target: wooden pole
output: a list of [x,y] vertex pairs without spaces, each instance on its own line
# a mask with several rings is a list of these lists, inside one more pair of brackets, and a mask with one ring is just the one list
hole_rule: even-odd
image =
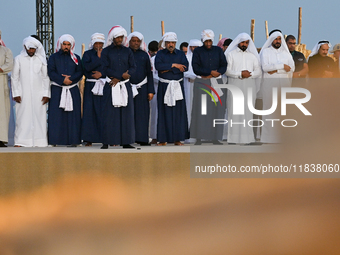
[[299,18],[298,33],[298,44],[301,44],[301,37],[302,21],[302,7],[299,7]]
[[268,23],[269,22],[265,21],[265,30],[266,34],[266,38],[267,40],[269,36],[268,29]]
[[131,27],[130,30],[132,34],[134,31],[134,17],[133,16],[129,17],[131,18]]
[[223,39],[222,38],[222,34],[219,34],[219,40]]
[[251,37],[254,42],[254,33],[255,23],[255,19],[252,19],[251,22]]
[[164,21],[161,21],[161,26],[162,36],[163,36],[165,32],[164,31]]
[[85,44],[83,42],[82,47],[82,51],[81,49],[82,54],[81,52],[82,58],[85,51]]

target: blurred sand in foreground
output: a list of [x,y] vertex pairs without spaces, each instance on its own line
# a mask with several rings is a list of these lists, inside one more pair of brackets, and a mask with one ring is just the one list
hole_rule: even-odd
[[[176,166],[176,174],[168,176],[160,173],[171,170],[171,166],[152,170],[155,174],[146,174],[140,179],[128,179],[104,172],[100,174],[80,173],[64,176],[58,180],[29,192],[20,192],[0,198],[0,255],[103,255],[122,254],[145,255],[173,255],[177,254],[194,255],[247,255],[272,255],[280,254],[299,255],[340,254],[340,202],[340,179],[194,179],[189,177],[189,154],[188,161]],[[256,156],[256,164],[269,159],[272,164],[339,163],[339,147],[340,141],[338,112],[340,108],[338,83],[328,85],[321,82],[317,85],[309,85],[312,93],[312,101],[306,106],[314,115],[303,119],[296,130],[285,130],[285,143],[280,154],[238,155],[240,164],[252,165]],[[232,153],[225,156],[233,158]]]

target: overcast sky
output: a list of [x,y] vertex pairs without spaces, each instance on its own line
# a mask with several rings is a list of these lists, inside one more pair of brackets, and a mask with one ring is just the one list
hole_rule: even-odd
[[[339,20],[339,11],[340,3],[336,0],[330,0],[326,2],[311,0],[294,1],[290,0],[282,1],[256,1],[252,0],[234,1],[219,0],[207,1],[200,0],[196,1],[181,1],[177,0],[165,1],[147,0],[143,1],[129,0],[120,1],[98,0],[94,1],[84,0],[54,0],[55,41],[61,35],[67,33],[73,35],[76,41],[76,53],[81,53],[81,44],[85,42],[86,50],[92,33],[100,32],[106,35],[112,26],[121,25],[130,33],[130,16],[134,16],[134,30],[142,33],[147,43],[153,40],[161,40],[161,21],[165,21],[165,32],[177,32],[179,43],[193,39],[200,39],[200,34],[203,29],[212,29],[215,33],[215,45],[218,41],[219,34],[233,39],[241,32],[250,33],[251,19],[255,19],[255,46],[260,47],[266,42],[264,21],[268,21],[269,31],[278,28],[282,30],[283,34],[294,34],[297,38],[298,28],[298,8],[302,6],[302,42],[311,50],[317,41],[327,39],[333,44],[340,43]],[[23,1],[13,0],[3,2],[0,14],[0,30],[2,30],[2,38],[15,55],[19,54],[22,48],[22,40],[27,36],[36,32],[36,1],[30,0]]]

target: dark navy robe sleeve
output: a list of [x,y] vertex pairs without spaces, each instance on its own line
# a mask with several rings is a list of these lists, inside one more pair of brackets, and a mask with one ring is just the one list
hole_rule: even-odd
[[90,79],[92,79],[92,71],[98,71],[102,73],[102,77],[100,78],[104,78],[103,73],[102,58],[100,58],[97,56],[97,52],[93,50],[87,50],[89,51],[85,51],[84,56],[83,54],[82,62],[85,76]]
[[76,58],[77,56],[78,61],[78,65],[77,66],[73,61],[72,59],[73,64],[74,63],[75,67],[73,74],[72,73],[70,78],[69,78],[72,82],[73,84],[78,82],[82,79],[83,73],[82,64],[81,60],[79,56],[75,54]]
[[129,66],[127,70],[129,71],[129,73],[128,71],[129,75],[133,75],[136,71],[136,64],[134,58],[133,53],[130,48],[127,48],[127,49],[129,53],[129,57],[128,62],[129,62]]
[[[101,66],[101,59],[97,56],[97,58],[95,58],[92,56],[90,55],[94,55],[92,51],[93,50],[88,50],[90,51],[85,51],[84,55],[83,56],[82,61],[85,71],[91,71],[95,70]],[[95,51],[95,55],[97,55]]]
[[50,80],[55,82],[60,85],[62,85],[65,78],[63,75],[58,72],[57,67],[57,66],[61,64],[59,63],[58,62],[57,54],[52,54],[49,59],[48,62],[48,74],[50,78]]
[[104,67],[103,69],[106,76],[115,78],[119,80],[123,80],[122,75],[127,71],[129,71],[129,75],[134,74],[135,70],[136,70],[136,66],[132,51],[130,49],[123,46],[121,47],[115,47],[114,45],[110,45],[110,46],[104,49],[102,53],[102,55]]
[[[178,68],[172,67],[172,64],[181,64],[186,66],[185,71],[189,70],[188,69],[188,64],[189,66],[187,59],[185,55],[182,51],[178,51],[176,48],[174,53],[170,54],[166,49],[159,52],[160,54],[157,53],[155,60],[155,66],[156,70],[161,71],[167,71],[167,70],[173,73],[174,74],[180,74],[182,73]],[[172,56],[174,54],[173,56],[177,55],[179,56],[174,57],[174,61],[173,62],[169,62],[167,58],[169,55]]]
[[151,93],[155,94],[153,76],[151,69],[151,64],[149,56],[145,51],[139,49],[136,51],[131,50],[133,54],[135,63],[136,65],[136,71],[132,74],[130,78],[130,82],[133,84],[137,84],[141,82],[146,78],[147,78],[147,83],[142,86],[148,87],[147,88],[147,94]]
[[95,58],[90,56],[91,52],[90,51],[86,51],[83,56],[82,61],[85,71],[89,72],[98,69],[101,65],[101,61],[99,57]]
[[[189,64],[185,54],[182,52],[178,52],[178,55],[179,53],[181,57],[180,59],[180,63],[177,64],[181,64],[185,66],[185,70],[184,72],[188,71],[188,68]],[[182,73],[179,69],[174,67],[175,68],[170,69],[172,70],[174,74]]]
[[173,63],[168,63],[170,62],[166,61],[166,55],[164,54],[164,50],[157,52],[155,59],[155,67],[157,71],[164,71],[171,70],[172,66]]
[[200,52],[199,48],[196,48],[193,53],[192,64],[193,70],[196,75],[203,76],[208,76],[212,73],[211,72],[210,68],[203,66],[202,63],[207,60],[205,60],[203,55],[200,54]]
[[148,80],[147,84],[148,90],[148,94],[153,93],[151,94],[155,94],[154,83],[153,78],[153,74],[152,72],[150,59],[148,58],[146,62],[147,79]]
[[192,64],[193,70],[196,75],[205,76],[209,76],[211,73],[211,71],[215,70],[221,74],[223,74],[226,72],[227,64],[226,58],[224,54],[222,49],[216,46],[212,46],[212,48],[210,49],[206,49],[203,45],[202,47],[196,48],[193,53]]
[[217,69],[217,73],[218,71],[221,75],[225,73],[227,68],[227,61],[224,53],[222,49],[221,48],[219,55],[219,68]]
[[115,78],[119,80],[123,79],[122,78],[122,74],[125,73],[115,68],[114,67],[110,60],[110,55],[114,55],[112,54],[110,54],[110,50],[108,49],[112,48],[112,45],[103,50],[102,52],[102,56],[104,65],[104,74],[110,78]]

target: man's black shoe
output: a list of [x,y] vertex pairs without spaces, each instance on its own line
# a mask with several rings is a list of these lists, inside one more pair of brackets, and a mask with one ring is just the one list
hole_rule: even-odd
[[151,146],[151,144],[146,142],[140,142],[139,144],[142,146]]
[[103,144],[101,148],[99,149],[108,149],[108,144]]
[[77,147],[77,144],[70,144],[72,145],[68,145],[67,147]]
[[135,149],[135,147],[129,144],[127,144],[122,146],[124,147],[122,148],[127,149]]

